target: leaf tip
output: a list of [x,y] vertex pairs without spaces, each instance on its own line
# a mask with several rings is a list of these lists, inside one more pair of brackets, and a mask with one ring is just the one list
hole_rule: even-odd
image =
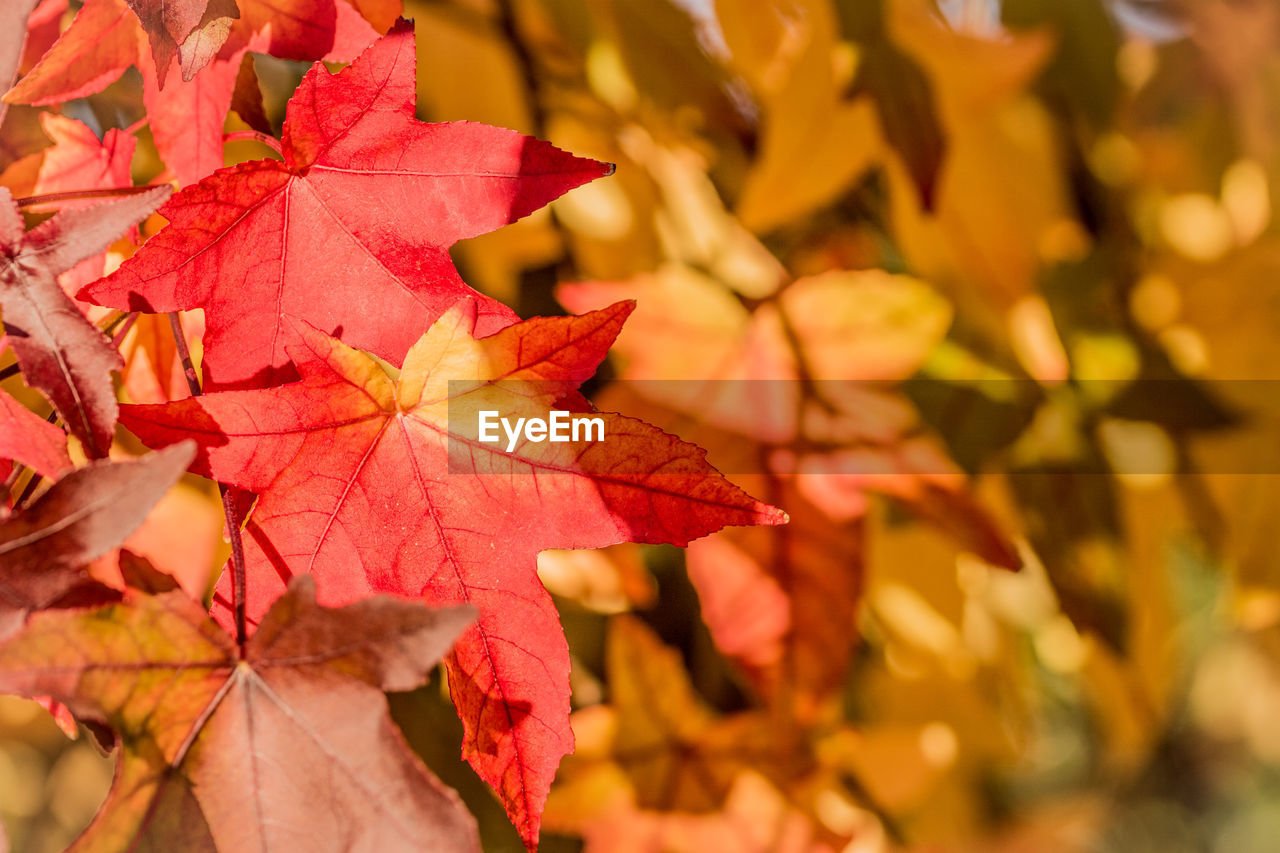
[[634,312],[638,306],[637,300],[633,299],[622,299],[604,308],[588,313],[607,316],[616,320],[620,327]]
[[180,461],[183,471],[194,461],[197,450],[197,443],[192,439],[188,438],[154,452],[166,456],[166,460],[170,460],[175,469]]

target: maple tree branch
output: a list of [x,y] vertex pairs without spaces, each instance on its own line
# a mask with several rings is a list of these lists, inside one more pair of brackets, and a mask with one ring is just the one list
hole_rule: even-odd
[[14,362],[4,368],[0,369],[0,381],[7,379],[19,373],[21,369],[18,363]]
[[149,192],[155,189],[155,185],[83,190],[77,190],[22,197],[15,200],[18,206],[23,208],[46,204],[69,201],[130,196]]
[[[237,644],[242,650],[247,641],[246,614],[246,570],[239,515],[235,505],[235,494],[226,484],[219,482],[218,486],[223,506],[225,520],[232,552],[233,609]],[[194,397],[202,396],[202,390],[183,332],[178,312],[170,312],[168,316],[175,343],[190,393]]]

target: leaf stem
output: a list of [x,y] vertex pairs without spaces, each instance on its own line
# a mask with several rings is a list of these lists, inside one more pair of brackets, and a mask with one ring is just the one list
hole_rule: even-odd
[[155,189],[155,185],[97,189],[76,190],[17,198],[16,203],[23,208],[68,201],[121,197],[144,193]]
[[119,328],[112,337],[112,344],[117,350],[137,320],[139,316],[138,312],[130,312],[117,318],[103,331],[110,335],[112,331],[118,324]]
[[22,473],[26,470],[25,466],[14,461],[12,468],[3,485],[5,494],[11,494],[13,487],[20,478]]
[[[44,477],[32,468],[32,474],[31,478],[27,483],[18,499],[13,504],[15,508],[24,507]],[[56,424],[58,420],[58,412],[55,410],[49,413],[44,420],[51,424]]]
[[[235,494],[226,484],[218,482],[232,554],[232,572],[233,610],[237,645],[243,649],[247,641],[246,598],[246,570],[239,515],[235,503]],[[197,397],[203,394],[185,338],[178,312],[170,312],[168,316],[178,354],[184,369],[184,373],[191,395]]]
[[111,335],[116,327],[128,316],[128,312],[122,311],[113,311],[104,318],[106,322],[99,326],[100,330],[106,335]]
[[203,395],[199,379],[196,373],[194,366],[181,324],[178,312],[170,312],[168,316],[178,355],[183,366],[185,379],[191,395],[197,397]]
[[15,508],[24,506],[44,477],[37,472],[33,471],[31,479],[28,482],[22,493],[14,503]]
[[14,362],[4,368],[0,369],[0,381],[7,379],[19,373],[21,369],[18,363]]
[[223,135],[223,142],[250,141],[255,141],[273,149],[278,154],[283,155],[282,148],[280,142],[272,136],[252,129],[230,132]]

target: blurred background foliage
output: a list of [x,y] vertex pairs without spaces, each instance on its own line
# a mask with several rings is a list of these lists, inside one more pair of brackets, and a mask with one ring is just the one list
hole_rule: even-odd
[[[539,570],[558,601],[574,658],[576,753],[563,763],[546,812],[544,851],[1124,851],[1274,851],[1280,832],[1280,567],[1272,538],[1280,507],[1280,400],[1271,373],[1280,358],[1280,240],[1270,203],[1280,189],[1280,3],[1254,0],[404,0],[418,30],[419,117],[506,125],[619,166],[616,173],[454,253],[465,280],[533,316],[634,297],[640,304],[594,394],[597,404],[651,419],[706,447],[712,462],[793,517],[787,528],[727,532],[679,550],[635,547],[544,555]],[[0,810],[16,850],[60,850],[88,820],[109,782],[109,764],[83,739],[69,742],[35,705],[0,700]],[[487,851],[521,849],[498,804],[458,759],[459,726],[439,685],[391,700],[410,741],[479,816]],[[98,131],[133,126],[144,114],[136,71],[63,111]],[[173,517],[200,534],[194,572],[221,564],[216,496],[192,485],[170,500]],[[304,65],[256,56],[267,118],[277,130]],[[165,172],[143,128],[133,177],[148,181]],[[264,145],[239,139],[226,145],[227,163],[270,155]],[[9,167],[42,142],[0,156]]]

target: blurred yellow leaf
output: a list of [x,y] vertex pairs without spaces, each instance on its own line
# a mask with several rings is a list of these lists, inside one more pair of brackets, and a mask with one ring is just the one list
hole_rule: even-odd
[[767,232],[831,202],[871,166],[881,146],[873,104],[866,98],[847,101],[841,93],[848,81],[836,77],[840,50],[849,51],[837,41],[836,22],[830,5],[822,0],[773,0],[755,5],[720,0],[715,6],[734,68],[751,84],[761,106],[760,155],[746,179],[736,211],[745,226],[758,233]]

